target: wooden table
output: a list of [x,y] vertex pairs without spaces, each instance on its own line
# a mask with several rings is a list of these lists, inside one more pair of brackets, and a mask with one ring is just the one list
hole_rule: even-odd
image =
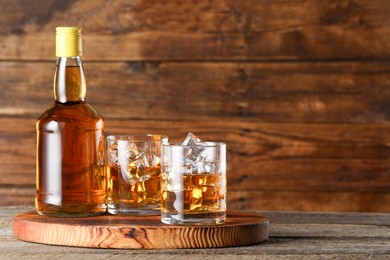
[[24,242],[14,239],[12,229],[12,215],[32,209],[32,207],[0,207],[0,259],[75,259],[103,259],[107,260],[127,258],[132,259],[136,258],[145,259],[222,259],[267,259],[271,258],[282,259],[310,259],[322,257],[322,259],[368,259],[390,259],[390,213],[318,213],[296,212],[260,212],[270,218],[270,238],[267,242],[254,246],[213,249],[157,250],[129,250],[80,248],[57,246],[51,246]]

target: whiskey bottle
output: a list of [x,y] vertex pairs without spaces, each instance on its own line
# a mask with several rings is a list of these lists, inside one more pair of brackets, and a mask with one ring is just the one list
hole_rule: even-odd
[[36,123],[37,133],[37,161],[35,205],[38,213],[42,215],[57,217],[82,217],[102,214],[106,211],[105,196],[104,149],[104,120],[86,101],[86,83],[81,59],[82,50],[81,27],[56,27],[56,53],[57,59],[54,80],[54,104],[40,116]]

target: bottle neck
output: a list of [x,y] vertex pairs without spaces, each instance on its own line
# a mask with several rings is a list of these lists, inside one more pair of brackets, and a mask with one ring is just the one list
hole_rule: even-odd
[[57,57],[56,69],[54,79],[54,95],[56,103],[81,102],[85,102],[86,91],[86,87],[85,76],[83,70],[81,59],[80,57]]

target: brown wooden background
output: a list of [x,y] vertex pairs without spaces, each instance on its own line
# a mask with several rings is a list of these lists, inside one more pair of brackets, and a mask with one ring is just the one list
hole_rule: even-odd
[[0,0],[0,205],[32,205],[35,191],[35,119],[53,102],[52,85],[54,69],[54,32],[57,25],[81,25],[84,30],[84,57],[88,88],[87,93],[89,101],[106,119],[106,133],[164,133],[178,141],[191,131],[204,140],[220,140],[228,143],[228,208],[235,209],[341,211],[367,211],[390,212],[390,1],[384,0],[169,0],[99,0],[95,1],[51,0]]

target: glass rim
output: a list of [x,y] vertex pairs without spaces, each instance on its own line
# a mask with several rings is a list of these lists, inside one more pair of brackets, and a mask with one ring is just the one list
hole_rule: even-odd
[[[155,141],[159,141],[168,140],[168,136],[167,135],[157,134],[119,134],[117,135],[110,135],[106,136],[106,139],[109,141],[122,141],[120,140],[127,141],[136,142]],[[155,137],[157,137],[157,139],[152,139]]]
[[[200,144],[195,146],[210,147],[226,147],[226,143],[223,142],[205,141]],[[181,147],[186,148],[191,147],[193,146],[187,145],[182,145],[182,142],[169,142],[167,143],[163,143],[162,146],[165,147]]]

